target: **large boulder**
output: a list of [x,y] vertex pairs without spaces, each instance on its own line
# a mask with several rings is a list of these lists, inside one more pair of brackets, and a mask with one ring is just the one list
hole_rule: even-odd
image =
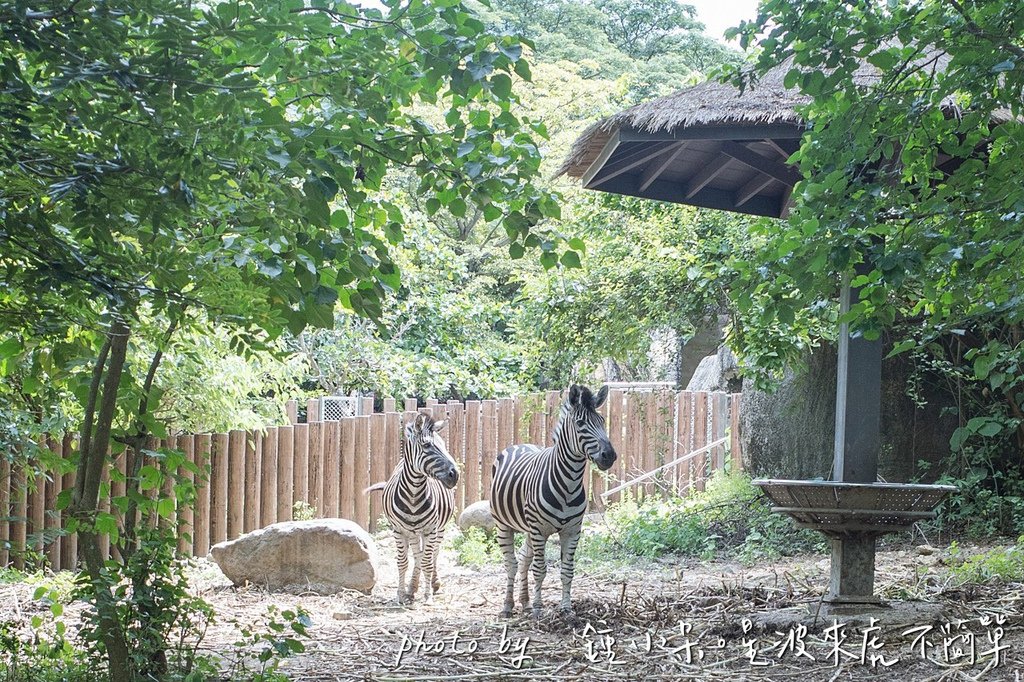
[[731,351],[725,346],[720,346],[716,353],[703,358],[697,366],[686,387],[686,391],[711,391],[736,392],[740,389],[739,370],[737,360]]
[[225,575],[237,586],[249,581],[273,591],[332,594],[349,588],[368,594],[376,584],[377,549],[370,535],[354,522],[343,519],[329,518],[277,523],[241,536],[234,540],[220,543],[211,548],[211,556]]
[[[744,469],[756,476],[798,479],[830,478],[834,445],[836,374],[836,348],[831,345],[825,345],[808,353],[802,365],[787,372],[775,391],[768,393],[747,388],[743,391],[740,430]],[[923,471],[919,464],[922,460],[932,466],[949,453],[949,440],[957,425],[954,397],[936,382],[916,380],[912,358],[907,353],[883,360],[882,369],[880,478],[893,482],[908,482],[919,476],[934,480],[935,467]],[[914,385],[925,404],[920,406],[908,396],[908,385]],[[882,353],[887,354],[893,346],[887,342]]]
[[467,531],[472,527],[477,527],[482,529],[486,532],[494,531],[495,523],[491,513],[489,501],[484,500],[469,505],[460,515],[458,521],[458,526],[463,532]]

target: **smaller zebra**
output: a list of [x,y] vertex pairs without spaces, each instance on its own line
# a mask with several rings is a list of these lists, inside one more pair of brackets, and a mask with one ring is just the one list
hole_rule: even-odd
[[[425,603],[431,603],[433,594],[441,588],[436,568],[437,554],[445,527],[454,512],[454,495],[452,491],[458,480],[457,464],[448,452],[444,440],[436,433],[445,426],[445,421],[435,421],[431,415],[418,413],[413,423],[405,423],[402,458],[389,480],[369,487],[364,492],[383,490],[383,510],[392,527],[396,543],[398,574],[398,603],[412,603],[418,590],[421,570],[425,579]],[[410,547],[415,561],[408,591],[404,589]]]
[[[611,467],[617,456],[605,430],[603,417],[598,411],[609,393],[606,385],[595,395],[585,386],[571,385],[554,431],[552,447],[542,448],[536,445],[511,445],[501,452],[495,460],[491,488],[491,509],[497,531],[497,539],[505,558],[507,585],[502,617],[511,617],[514,605],[514,588],[517,571],[521,582],[521,601],[525,612],[529,604],[527,573],[531,568],[534,582],[533,615],[539,618],[542,608],[541,589],[546,571],[544,552],[549,535],[559,535],[562,591],[561,609],[571,612],[571,586],[574,570],[574,559],[587,502],[584,475],[588,459],[604,472]],[[514,535],[518,531],[527,537],[518,556],[514,546]]]

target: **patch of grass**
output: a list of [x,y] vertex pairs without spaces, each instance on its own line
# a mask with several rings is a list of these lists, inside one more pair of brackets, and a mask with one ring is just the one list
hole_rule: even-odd
[[597,531],[589,539],[588,556],[603,553],[612,558],[623,552],[649,558],[671,554],[706,560],[723,556],[750,563],[808,552],[823,552],[827,545],[822,535],[811,531],[798,529],[788,517],[771,513],[769,505],[744,473],[717,474],[710,479],[705,490],[683,498],[652,497],[642,501],[628,499],[612,506],[606,512],[606,529]]
[[981,584],[993,582],[1017,582],[1024,581],[1024,536],[1020,536],[1015,545],[991,549],[971,556],[965,556],[955,541],[950,546],[950,574],[956,584]]
[[489,533],[479,528],[472,527],[453,536],[448,543],[451,550],[455,552],[458,565],[479,569],[487,565],[494,565],[499,564],[504,560],[500,548],[497,543],[495,533]]

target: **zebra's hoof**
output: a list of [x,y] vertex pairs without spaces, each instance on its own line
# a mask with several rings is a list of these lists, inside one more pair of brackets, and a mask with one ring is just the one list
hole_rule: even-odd
[[543,612],[543,607],[534,607],[532,610],[532,616],[534,620],[538,620],[542,618]]
[[439,592],[441,587],[441,582],[437,582],[432,584],[432,590],[435,594]]
[[513,618],[513,608],[510,606],[505,606],[500,613],[500,617],[505,618]]

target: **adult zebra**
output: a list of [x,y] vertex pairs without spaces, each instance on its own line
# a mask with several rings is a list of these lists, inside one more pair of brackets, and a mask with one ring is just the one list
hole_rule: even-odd
[[[425,603],[431,603],[433,594],[441,588],[436,566],[437,553],[444,530],[454,511],[454,496],[452,491],[458,480],[457,464],[447,451],[444,441],[437,433],[445,424],[444,420],[435,422],[430,415],[418,413],[413,423],[405,423],[402,458],[387,482],[378,483],[366,489],[366,493],[383,489],[383,510],[393,529],[397,550],[398,584],[398,603],[412,602],[418,589],[421,570],[425,580]],[[405,591],[405,578],[410,547],[415,561],[408,591]]]
[[[530,601],[526,575],[531,566],[534,582],[533,615],[539,618],[542,607],[541,589],[546,571],[544,551],[549,536],[558,532],[561,551],[562,610],[571,610],[571,585],[574,569],[574,560],[587,500],[583,479],[587,460],[591,460],[603,471],[611,467],[617,457],[605,431],[603,419],[597,410],[607,398],[608,388],[603,386],[595,396],[587,387],[571,385],[555,428],[552,447],[544,448],[534,445],[513,445],[502,451],[495,460],[491,489],[491,511],[496,524],[498,542],[504,554],[507,573],[507,590],[502,616],[511,617],[514,605],[514,587],[517,570],[521,580],[521,601],[525,612]],[[522,567],[519,569],[513,538],[518,531],[528,536],[522,550]]]

